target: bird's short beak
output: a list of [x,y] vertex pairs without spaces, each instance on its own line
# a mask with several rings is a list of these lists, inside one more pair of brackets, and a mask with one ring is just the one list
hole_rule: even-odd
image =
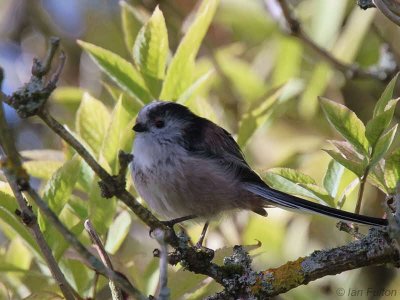
[[135,124],[132,129],[136,132],[143,132],[147,131],[147,127],[142,123],[139,123],[139,122]]

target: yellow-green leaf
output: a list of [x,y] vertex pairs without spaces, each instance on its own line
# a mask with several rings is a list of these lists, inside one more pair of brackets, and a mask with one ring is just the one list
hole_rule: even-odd
[[382,94],[380,98],[376,104],[374,109],[373,116],[374,118],[382,113],[387,110],[387,106],[389,102],[392,98],[393,97],[393,93],[399,74],[398,72],[395,76],[389,83]]
[[122,211],[115,219],[111,225],[108,232],[107,240],[105,246],[106,251],[111,254],[115,254],[118,250],[122,244],[126,237],[129,232],[130,226],[132,221],[130,215],[127,211]]
[[51,179],[47,183],[43,191],[43,199],[48,203],[50,208],[57,214],[58,214],[67,202],[77,180],[77,174],[79,174],[81,163],[80,156],[74,156],[74,158],[68,161],[52,175]]
[[169,51],[168,40],[168,35],[163,14],[157,6],[148,22],[145,24],[139,32],[133,48],[133,56],[135,61],[141,72],[154,78],[160,79],[164,79],[167,56]]
[[344,167],[336,161],[333,158],[329,163],[327,171],[324,177],[323,184],[325,188],[329,193],[332,197],[336,197],[338,193],[339,188],[342,176],[344,172]]
[[[122,147],[121,143],[122,135],[123,137],[128,124],[131,120],[131,116],[125,109],[123,105],[123,97],[121,96],[114,108],[111,116],[111,120],[109,123],[102,146],[102,154],[108,163],[111,167],[113,172],[117,172],[117,161],[118,152]],[[133,131],[131,131],[132,140],[133,138]]]
[[118,55],[110,51],[92,44],[78,40],[78,44],[88,53],[98,65],[111,79],[132,96],[137,98],[144,103],[147,103],[153,100],[153,98],[148,90],[144,81],[140,73],[135,69],[133,65]]
[[110,121],[110,115],[107,109],[104,104],[87,93],[85,93],[83,97],[79,108],[77,112],[76,121],[76,129],[77,133],[81,136],[98,156],[106,131]]
[[176,100],[187,88],[193,82],[193,71],[197,54],[201,43],[206,33],[217,8],[219,1],[217,0],[203,0],[199,8],[193,21],[179,45],[177,50],[169,66],[164,82],[161,93],[160,98],[164,100]]
[[397,124],[392,128],[379,139],[374,150],[370,163],[370,166],[372,166],[378,162],[386,154],[393,142],[395,135],[397,131],[398,124]]
[[339,152],[335,150],[328,150],[324,149],[323,151],[324,151],[330,155],[333,159],[342,165],[346,168],[354,173],[359,177],[363,176],[365,168],[365,166],[362,162],[353,160],[345,157]]
[[400,148],[392,152],[386,160],[386,163],[384,173],[384,177],[387,185],[391,192],[394,192],[400,180]]
[[365,136],[365,127],[363,123],[356,115],[356,114],[345,106],[340,104],[321,97],[320,102],[323,110],[327,118],[330,123],[348,142],[354,146],[354,147],[359,153],[367,155],[369,150],[369,145],[368,141]]
[[399,99],[395,99],[393,100],[389,100],[386,106],[382,112],[377,114],[367,123],[366,130],[366,136],[373,150],[376,143],[383,133],[389,126],[392,120],[396,105]]
[[132,49],[137,35],[140,29],[146,21],[148,17],[143,10],[138,7],[134,7],[129,4],[125,1],[120,1],[119,3],[121,7],[121,17],[123,33],[126,46],[129,51]]

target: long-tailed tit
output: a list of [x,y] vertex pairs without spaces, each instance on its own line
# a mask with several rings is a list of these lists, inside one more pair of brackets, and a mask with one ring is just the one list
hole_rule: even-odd
[[207,219],[222,212],[245,209],[261,215],[266,215],[265,207],[277,206],[285,209],[309,211],[348,221],[364,224],[382,226],[387,225],[387,220],[351,213],[305,200],[273,189],[266,184],[250,167],[246,162],[238,145],[228,132],[214,123],[193,113],[183,105],[171,102],[156,101],[145,106],[139,113],[133,129],[136,133],[133,152],[132,174],[134,183],[138,192],[154,211],[167,218],[176,219],[188,216],[195,216]]

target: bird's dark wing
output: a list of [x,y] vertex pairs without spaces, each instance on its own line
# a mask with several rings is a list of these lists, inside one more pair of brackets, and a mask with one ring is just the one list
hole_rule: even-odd
[[260,185],[265,185],[261,178],[249,167],[239,146],[229,132],[209,120],[200,117],[186,126],[183,133],[184,135],[185,149],[195,155],[210,159],[214,159],[216,163],[225,169],[228,169],[233,172],[241,181],[262,184]]
[[283,208],[296,210],[296,209],[325,215],[347,221],[376,226],[385,226],[388,224],[386,219],[376,218],[352,213],[323,205],[293,196],[273,189],[266,184],[248,165],[238,145],[231,135],[225,130],[207,119],[198,118],[184,129],[185,149],[193,155],[198,155],[208,159],[214,159],[217,164],[235,174],[240,181],[245,189],[265,200],[266,200],[266,205],[273,204]]

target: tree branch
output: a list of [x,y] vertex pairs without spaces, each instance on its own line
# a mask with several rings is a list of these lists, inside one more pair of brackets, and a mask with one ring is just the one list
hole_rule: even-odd
[[[15,148],[12,137],[6,123],[2,104],[0,103],[0,143],[6,155],[2,160],[2,165],[5,166],[4,170],[4,174],[11,188],[19,206],[20,210],[17,210],[16,213],[21,219],[24,224],[30,229],[31,233],[36,241],[47,264],[62,293],[67,300],[73,300],[75,299],[73,291],[59,267],[54,257],[50,248],[41,232],[35,215],[23,196],[18,183],[18,179],[20,176],[15,175],[22,172],[21,176],[26,181],[26,173],[19,170],[23,170],[18,157],[18,153]],[[0,91],[3,79],[3,71],[0,67]]]
[[376,80],[383,81],[387,80],[390,76],[390,75],[395,73],[397,66],[391,70],[387,70],[383,68],[378,68],[375,66],[368,69],[363,69],[358,66],[354,64],[349,65],[342,62],[336,58],[330,53],[325,49],[321,47],[312,40],[303,30],[300,22],[294,15],[286,1],[287,0],[277,0],[280,6],[284,17],[289,28],[289,31],[291,35],[300,39],[303,43],[335,68],[344,74],[346,78],[350,79],[355,78],[371,78]]
[[[214,250],[189,246],[189,238],[183,233],[176,235],[172,229],[166,226],[155,217],[134,198],[125,188],[125,181],[120,179],[125,173],[129,157],[120,157],[121,169],[118,175],[111,175],[105,171],[81,144],[59,123],[53,118],[43,106],[50,94],[42,92],[50,89],[38,78],[34,78],[11,97],[3,96],[4,100],[12,105],[22,117],[37,115],[57,134],[75,149],[101,179],[101,188],[103,195],[108,197],[115,196],[124,202],[145,223],[153,230],[158,228],[165,232],[165,241],[174,247],[174,251],[168,255],[169,264],[181,263],[189,271],[206,275],[212,278],[225,287],[224,292],[215,296],[229,296],[233,294],[237,297],[244,294],[253,295],[260,298],[264,298],[284,292],[315,279],[368,265],[388,263],[399,265],[399,257],[397,249],[393,246],[386,232],[372,229],[367,236],[344,246],[329,250],[321,251],[315,251],[311,256],[300,258],[294,262],[290,262],[276,269],[269,269],[262,272],[252,271],[250,258],[241,246],[235,246],[233,256],[225,258],[224,265],[220,266],[212,262]],[[35,202],[52,223],[80,254],[89,261],[90,266],[102,274],[115,281],[125,290],[141,299],[141,294],[120,275],[107,268],[95,257],[90,254],[87,250],[76,238],[59,220],[35,191],[28,186],[27,191]],[[30,93],[31,85],[39,81],[42,85],[41,89],[36,87],[37,94]]]
[[[111,260],[106,251],[101,240],[89,219],[88,219],[84,222],[84,226],[90,237],[95,246],[100,257],[102,261],[110,270],[114,271],[114,269]],[[109,286],[111,291],[112,297],[113,300],[122,300],[123,298],[122,291],[117,287],[115,282],[111,280],[109,280]],[[145,295],[141,295],[142,298],[145,298]]]
[[[11,187],[13,187],[13,180],[15,180],[18,191],[25,191],[31,198],[41,211],[50,221],[70,244],[87,262],[95,270],[105,276],[115,281],[127,292],[133,295],[140,295],[140,292],[133,287],[125,278],[104,266],[104,264],[89,252],[85,247],[65,225],[61,222],[57,216],[35,190],[31,188],[29,181],[29,176],[22,166],[21,160],[12,138],[10,131],[5,121],[2,104],[0,107],[0,140],[8,159],[5,165],[9,164],[11,173],[15,178],[9,182]],[[30,209],[24,206],[25,200],[16,194],[16,198],[21,208],[21,216],[23,220],[36,223],[36,218]],[[30,106],[28,102],[20,102],[24,109],[30,108],[37,111],[37,105]],[[35,99],[44,104],[48,99]],[[32,82],[37,83],[42,78],[34,78]],[[5,97],[4,96],[2,100],[9,100],[13,98]],[[24,87],[29,91],[29,83]],[[29,113],[28,111],[23,111],[22,114]],[[28,104],[25,107],[22,103]],[[139,300],[144,298],[137,297]],[[75,298],[66,298],[70,300]],[[27,99],[19,99],[24,101]],[[40,230],[38,226],[36,230]],[[2,74],[2,68],[0,73]]]
[[255,272],[250,269],[233,279],[228,283],[224,292],[218,294],[208,298],[208,300],[227,299],[232,295],[239,295],[246,293],[258,299],[265,299],[288,291],[292,289],[328,275],[334,275],[349,270],[371,265],[387,264],[388,263],[400,267],[400,259],[399,254],[393,242],[386,231],[376,229],[372,228],[366,236],[359,240],[354,241],[346,245],[327,250],[319,250],[315,251],[310,255],[305,257],[301,257],[294,261],[288,262],[277,268],[268,269],[261,272]]

